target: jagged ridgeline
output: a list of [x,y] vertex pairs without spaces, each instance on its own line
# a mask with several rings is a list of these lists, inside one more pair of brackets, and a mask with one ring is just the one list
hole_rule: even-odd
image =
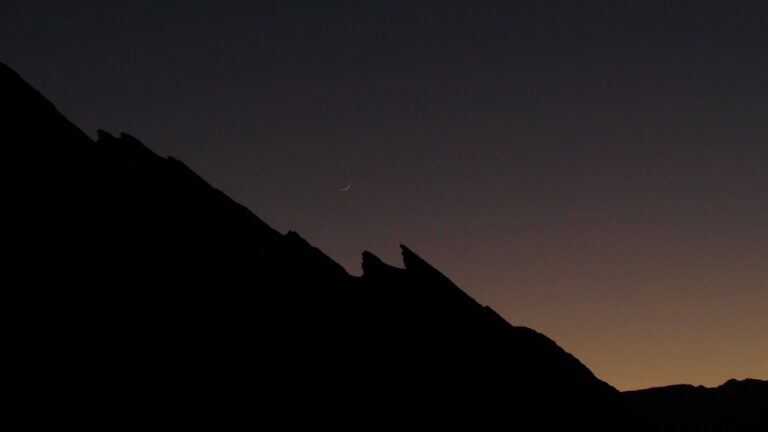
[[625,392],[625,395],[648,421],[652,429],[658,431],[682,432],[719,431],[749,431],[768,430],[768,381],[752,379],[738,380],[732,379],[715,388],[687,385],[676,385]]
[[100,132],[95,142],[60,114],[55,107],[6,66],[0,66],[0,93],[5,204],[2,322],[6,379],[2,387],[7,417],[23,419],[27,429],[76,427],[80,430],[389,430],[629,430],[637,421],[621,394],[546,337],[528,328],[512,326],[487,306],[483,307],[408,248],[402,247],[404,268],[389,266],[368,252],[363,254],[363,277],[354,277],[295,233],[281,234],[207,183],[176,159],[159,157],[133,137]]

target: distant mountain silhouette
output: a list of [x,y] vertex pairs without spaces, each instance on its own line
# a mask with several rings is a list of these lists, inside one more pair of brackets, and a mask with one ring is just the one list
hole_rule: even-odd
[[652,420],[654,430],[663,431],[768,431],[768,381],[748,379],[743,381],[731,380],[716,388],[707,388],[702,386],[682,385],[675,385],[628,392],[624,393],[640,412]]
[[363,276],[355,277],[295,233],[282,234],[208,184],[177,159],[159,157],[130,135],[113,136],[101,130],[94,142],[58,112],[55,107],[5,65],[0,65],[0,90],[4,208],[2,314],[5,418],[23,420],[24,429],[121,430],[348,430],[353,431],[632,430],[638,421],[624,397],[548,338],[528,328],[511,326],[488,306],[480,305],[415,253],[402,245],[403,269],[387,265],[368,251],[362,257]]

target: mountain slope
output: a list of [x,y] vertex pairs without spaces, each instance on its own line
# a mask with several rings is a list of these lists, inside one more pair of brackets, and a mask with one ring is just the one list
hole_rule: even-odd
[[677,385],[633,391],[624,393],[637,409],[653,421],[656,431],[747,431],[768,430],[768,381],[747,379],[742,381],[731,380],[715,388],[687,385]]
[[70,426],[88,430],[119,429],[242,429],[399,430],[540,430],[553,427],[627,431],[635,420],[621,395],[547,337],[527,328],[511,326],[492,310],[477,303],[412,251],[402,246],[404,268],[391,267],[366,251],[363,255],[363,277],[354,277],[295,233],[281,234],[201,179],[178,160],[159,157],[130,135],[113,136],[101,130],[96,142],[80,131],[6,65],[0,65],[2,164],[6,209],[2,305],[2,324],[8,368],[5,413],[22,415],[30,429]]

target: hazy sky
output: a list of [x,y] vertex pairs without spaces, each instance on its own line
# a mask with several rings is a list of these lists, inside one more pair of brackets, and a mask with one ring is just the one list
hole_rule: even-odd
[[507,1],[503,2],[291,1],[274,2],[3,1],[0,7],[0,60],[16,69],[92,137],[98,128],[135,135],[157,153],[177,157],[280,231],[296,230],[355,274],[360,274],[360,253],[367,248],[389,263],[400,265],[398,243],[407,244],[483,304],[491,305],[513,324],[530,326],[550,336],[607,381],[622,390],[680,382],[716,385],[731,377],[768,377],[768,1]]

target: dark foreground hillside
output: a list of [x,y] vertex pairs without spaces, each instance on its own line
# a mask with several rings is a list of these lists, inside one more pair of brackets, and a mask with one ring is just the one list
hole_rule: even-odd
[[655,430],[664,431],[768,431],[768,381],[748,379],[743,381],[731,380],[716,388],[687,385],[676,385],[628,392],[624,393],[640,412],[652,420]]
[[0,64],[0,126],[4,188],[2,324],[3,336],[5,419],[23,420],[24,429],[121,430],[469,430],[631,430],[635,420],[622,395],[548,338],[528,328],[511,326],[489,307],[478,304],[415,253],[402,246],[403,268],[389,266],[370,253],[362,254],[363,277],[354,277],[295,233],[281,234],[207,183],[176,159],[159,157],[131,136],[100,133],[96,142],[83,133],[10,69]]

